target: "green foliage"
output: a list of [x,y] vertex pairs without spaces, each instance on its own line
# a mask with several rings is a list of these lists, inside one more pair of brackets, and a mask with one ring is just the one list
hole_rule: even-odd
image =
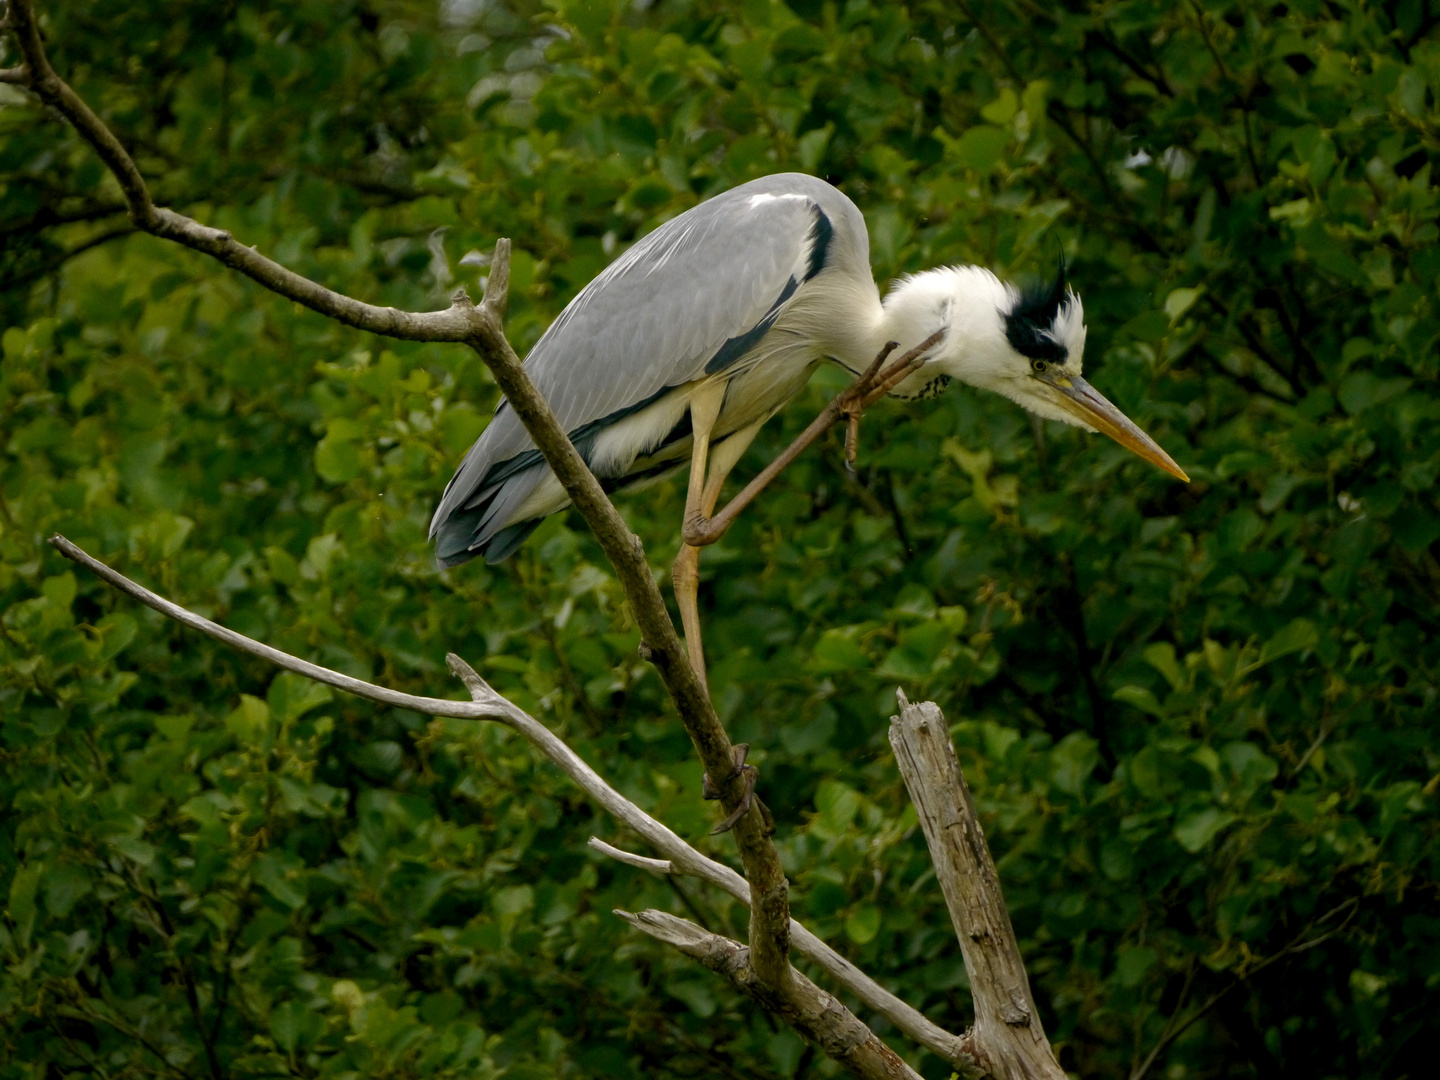
[[[866,212],[878,281],[943,262],[978,261],[1012,276],[1045,271],[1062,245],[1086,304],[1092,381],[1150,430],[1195,479],[1185,488],[1094,436],[1029,422],[1012,404],[957,388],[938,401],[873,409],[852,478],[834,441],[805,456],[705,559],[703,597],[715,695],[734,736],[752,743],[802,919],[908,1000],[955,1029],[966,1022],[966,975],[884,736],[897,682],[948,712],[1050,1029],[1072,1071],[1119,1077],[1208,1001],[1152,1066],[1168,1075],[1402,1076],[1440,1017],[1436,823],[1440,578],[1439,244],[1440,55],[1432,3],[1127,3],[1072,10],[1029,3],[615,3],[610,1],[45,6],[54,63],[131,146],[161,200],[215,224],[338,290],[402,308],[435,307],[499,234],[516,240],[510,335],[523,351],[578,289],[637,236],[707,195],[767,171],[806,168],[839,183]],[[744,912],[691,882],[663,883],[590,854],[591,832],[632,845],[524,745],[500,729],[375,708],[307,685],[181,630],[73,570],[41,542],[55,530],[193,609],[301,656],[417,693],[447,694],[447,648],[558,730],[630,796],[712,852],[698,772],[599,552],[574,516],[552,519],[508,565],[435,571],[424,529],[446,479],[496,403],[494,385],[462,349],[381,342],[326,323],[200,257],[127,231],[115,186],[71,131],[0,85],[0,316],[0,696],[2,1076],[499,1076],[829,1076],[830,1065],[694,966],[628,933],[609,910],[661,906],[743,935]],[[658,568],[673,558],[683,495],[674,481],[623,503]],[[822,371],[804,398],[762,433],[741,472],[773,455],[844,380]]]

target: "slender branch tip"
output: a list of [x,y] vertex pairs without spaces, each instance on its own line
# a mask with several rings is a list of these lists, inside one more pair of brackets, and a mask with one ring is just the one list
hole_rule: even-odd
[[463,682],[472,695],[478,699],[480,696],[493,697],[499,696],[471,665],[454,653],[447,653],[446,660],[450,671]]
[[504,315],[508,306],[508,294],[510,270],[511,242],[509,238],[499,238],[496,242],[486,286],[484,301],[485,306],[500,316]]
[[596,837],[592,836],[587,843],[590,848],[622,863],[660,875],[669,875],[675,871],[671,860],[650,858],[634,854],[612,846]]

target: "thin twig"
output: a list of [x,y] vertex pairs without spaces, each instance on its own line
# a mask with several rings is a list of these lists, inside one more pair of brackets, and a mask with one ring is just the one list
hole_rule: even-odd
[[303,660],[223,627],[156,594],[91,556],[63,536],[55,535],[49,541],[61,554],[91,571],[122,592],[181,624],[206,634],[234,648],[311,679],[379,703],[434,715],[470,719],[505,719],[512,705],[490,690],[490,698],[481,702],[465,702],[414,696],[378,686]]
[[[304,661],[214,623],[155,594],[85,552],[63,537],[55,536],[50,542],[62,555],[92,571],[120,591],[160,613],[243,652],[365,699],[437,716],[503,722],[531,743],[607,812],[651,844],[666,859],[650,861],[669,864],[672,873],[688,874],[714,885],[748,907],[752,892],[746,879],[727,866],[706,857],[664,825],[617,792],[559,737],[523,710],[494,691],[474,669],[452,653],[446,660],[471,694],[472,703],[403,694]],[[788,928],[796,949],[836,979],[838,983],[918,1043],[953,1064],[963,1061],[963,1039],[937,1026],[867,976],[802,925],[792,920]]]
[[622,863],[660,875],[670,875],[674,869],[671,860],[654,859],[623,851],[593,836],[588,840],[588,846]]
[[[1180,1024],[1175,1023],[1178,1011],[1170,1018],[1165,1031],[1145,1059],[1131,1074],[1129,1080],[1142,1080],[1161,1052],[1204,1016],[1231,992],[1280,960],[1322,944],[1344,930],[1358,905],[1359,897],[1352,897],[1331,909],[1312,923],[1286,947],[1257,965],[1235,976],[1230,983],[1213,994]],[[1312,938],[1306,938],[1306,934],[1342,912],[1348,912],[1346,919],[1338,927]]]

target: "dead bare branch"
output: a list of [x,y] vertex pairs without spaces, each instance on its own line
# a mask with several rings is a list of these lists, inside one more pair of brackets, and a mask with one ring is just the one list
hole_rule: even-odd
[[674,871],[673,863],[669,860],[649,858],[624,851],[592,836],[588,842],[588,846],[613,859],[639,869],[643,869],[658,875],[669,875]]
[[[612,816],[651,844],[667,858],[651,859],[623,852],[593,838],[590,846],[628,864],[655,872],[684,873],[713,884],[748,906],[752,896],[748,881],[724,864],[711,860],[615,790],[561,739],[533,717],[496,692],[474,669],[453,653],[447,657],[451,671],[460,678],[473,698],[469,702],[414,696],[378,686],[308,662],[232,631],[169,601],[89,555],[64,537],[54,536],[49,542],[63,555],[96,574],[118,590],[166,616],[237,649],[304,676],[367,699],[436,716],[503,722],[527,740]],[[845,988],[919,1044],[958,1066],[967,1060],[963,1039],[937,1026],[876,983],[802,925],[792,920],[788,930],[797,949]]]
[[814,1043],[852,1075],[873,1080],[921,1080],[917,1074],[838,1000],[820,989],[801,973],[791,967],[785,994],[776,994],[771,987],[757,978],[749,959],[750,950],[737,942],[709,932],[691,922],[654,909],[634,914],[616,909],[615,914],[640,931],[684,953],[725,978],[767,1010],[787,1021],[795,1030]]
[[971,1033],[976,1060],[982,1071],[998,1080],[1066,1080],[1043,1030],[991,857],[942,714],[934,702],[911,704],[900,694],[901,716],[892,718],[890,741],[920,821],[961,948],[972,991],[976,1020]]

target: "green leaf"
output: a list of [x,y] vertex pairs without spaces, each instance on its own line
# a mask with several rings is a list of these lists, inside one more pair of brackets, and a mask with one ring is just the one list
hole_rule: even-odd
[[494,907],[498,914],[507,915],[516,915],[531,910],[534,905],[534,892],[530,885],[505,886],[495,892]]
[[828,145],[834,131],[834,123],[827,123],[824,127],[813,129],[801,135],[797,142],[798,156],[803,170],[812,174],[818,171]]
[[1348,414],[1354,416],[1384,403],[1406,392],[1413,383],[1408,379],[1383,379],[1369,371],[1359,370],[1350,373],[1341,382],[1338,393],[1339,401]]
[[360,449],[355,440],[350,438],[338,438],[328,435],[317,444],[314,457],[316,472],[329,483],[345,483],[356,478],[362,470],[364,465]]
[[1112,696],[1116,700],[1132,706],[1151,715],[1159,717],[1164,717],[1164,710],[1152,692],[1145,688],[1137,686],[1126,686],[1116,689]]
[[853,942],[859,945],[867,944],[875,938],[879,932],[881,920],[880,911],[876,904],[862,903],[854,908],[847,916],[844,923],[844,929],[847,937]]
[[284,672],[273,678],[267,693],[268,712],[275,717],[280,724],[292,723],[308,712],[333,700],[334,692],[327,686],[294,673]]
[[1278,631],[1266,641],[1262,648],[1257,667],[1289,654],[1315,648],[1319,641],[1318,629],[1310,619],[1297,618]]
[[[1180,690],[1185,683],[1185,676],[1177,660],[1174,645],[1168,642],[1157,642],[1149,645],[1142,652],[1143,659],[1163,675],[1173,690]],[[1152,694],[1151,701],[1155,701]],[[1148,707],[1145,711],[1151,711]],[[1127,688],[1133,690],[1137,688]]]
[[11,881],[8,896],[7,914],[13,925],[16,944],[21,951],[28,950],[36,918],[36,895],[46,868],[43,863],[29,863],[16,871]]
[[183,715],[157,717],[155,721],[156,729],[167,738],[176,742],[183,742],[188,734],[194,728],[195,718],[192,714],[181,714]]
[[1203,850],[1218,833],[1237,820],[1236,814],[1220,811],[1214,808],[1206,808],[1190,814],[1177,823],[1174,829],[1174,837],[1186,851],[1195,854]]
[[324,1032],[324,1018],[311,1011],[298,1001],[290,1000],[276,1005],[271,1011],[269,1021],[270,1032],[278,1048],[288,1055],[313,1044]]
[[295,857],[283,852],[267,852],[258,857],[252,865],[252,874],[255,881],[272,897],[290,910],[298,909],[305,903],[307,895],[306,878],[303,865]]
[[1006,125],[1014,118],[1020,107],[1020,103],[1015,91],[1007,87],[1001,90],[1000,96],[988,104],[982,107],[980,111],[983,118],[992,124],[999,125]]
[[1188,288],[1183,287],[1172,290],[1167,296],[1163,305],[1163,310],[1169,318],[1169,326],[1174,327],[1191,308],[1204,291],[1203,287]]
[[977,125],[968,129],[953,145],[952,154],[959,163],[981,173],[988,173],[998,164],[1010,139],[1010,133],[1003,129],[987,125]]
[[109,841],[111,848],[124,857],[142,866],[148,866],[154,862],[158,851],[154,845],[137,838],[127,837],[113,838]]
[[812,667],[820,672],[866,671],[873,663],[855,639],[855,628],[827,629],[815,644],[812,654]]
[[1051,777],[1057,788],[1071,795],[1082,796],[1087,781],[1100,760],[1098,744],[1092,737],[1080,732],[1073,732],[1060,741],[1051,752]]
[[718,1006],[714,987],[710,982],[693,979],[669,980],[665,985],[665,991],[686,1005],[690,1012],[701,1019],[707,1019],[714,1015]]
[[241,694],[240,703],[225,719],[225,727],[244,745],[259,745],[263,743],[268,733],[271,717],[271,710],[264,701],[247,694]]
[[1153,948],[1141,947],[1123,947],[1117,951],[1116,966],[1116,975],[1121,985],[1128,988],[1138,986],[1158,958],[1158,953]]
[[820,783],[816,796],[816,805],[823,820],[832,834],[840,834],[850,828],[860,807],[860,795],[848,786],[837,781],[828,780]]
[[95,662],[102,663],[112,660],[130,644],[134,641],[138,630],[138,625],[133,617],[123,613],[113,613],[104,617],[95,624],[95,628],[101,636],[94,656]]
[[45,903],[51,916],[57,919],[63,919],[70,914],[76,903],[90,893],[92,886],[89,874],[81,867],[69,864],[61,864],[51,867],[44,875]]

